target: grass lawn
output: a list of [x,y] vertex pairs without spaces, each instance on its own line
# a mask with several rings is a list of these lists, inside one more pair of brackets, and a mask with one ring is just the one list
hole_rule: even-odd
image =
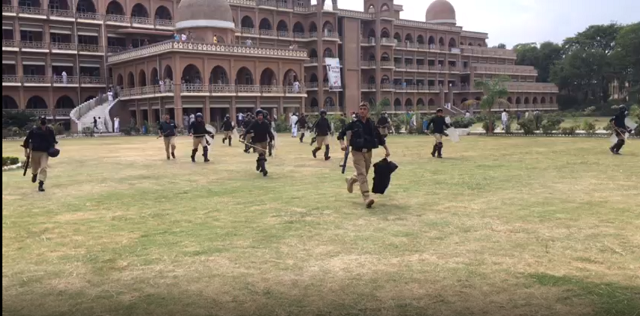
[[[570,127],[576,125],[582,126],[583,122],[586,120],[594,123],[597,128],[602,128],[607,125],[609,125],[609,121],[611,117],[565,117],[564,121],[561,125],[561,127]],[[482,121],[474,124],[471,128],[472,131],[478,130],[482,130]],[[515,120],[511,125],[514,131],[518,126]],[[498,120],[497,122],[499,127],[502,127],[502,123],[499,121],[501,116],[497,115]]]
[[[392,159],[400,165],[385,196],[378,197],[374,209],[366,210],[358,194],[348,194],[338,166],[341,154],[333,140],[334,159],[328,162],[311,158],[310,147],[282,134],[277,156],[268,162],[270,174],[266,179],[255,172],[255,156],[242,153],[237,142],[233,148],[223,147],[217,137],[211,164],[189,162],[189,137],[178,138],[178,161],[165,161],[162,140],[144,137],[61,140],[61,157],[51,160],[46,193],[39,194],[20,170],[2,173],[2,251],[3,315],[137,315],[456,315],[610,315],[629,316],[640,315],[640,141],[632,141],[623,149],[625,156],[611,156],[607,139],[467,137],[455,145],[446,140],[443,160],[427,157],[433,140],[425,136],[390,136]],[[19,142],[3,142],[3,155],[21,155]],[[382,150],[374,153],[374,160],[381,159]]]

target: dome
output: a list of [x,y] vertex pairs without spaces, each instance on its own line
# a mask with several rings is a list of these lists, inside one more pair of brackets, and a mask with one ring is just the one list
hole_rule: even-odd
[[428,8],[426,12],[426,22],[433,23],[456,24],[456,14],[453,5],[446,0],[434,0]]
[[176,29],[195,28],[201,28],[205,27],[220,28],[235,29],[235,25],[232,19],[233,14],[227,0],[182,0],[178,5],[176,17]]

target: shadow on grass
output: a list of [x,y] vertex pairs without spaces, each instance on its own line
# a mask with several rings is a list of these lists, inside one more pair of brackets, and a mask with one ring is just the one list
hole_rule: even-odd
[[567,288],[569,297],[589,300],[594,303],[596,315],[617,316],[633,316],[640,315],[640,286],[625,286],[614,283],[600,283],[585,281],[567,276],[557,276],[544,273],[528,274],[536,283],[542,286]]

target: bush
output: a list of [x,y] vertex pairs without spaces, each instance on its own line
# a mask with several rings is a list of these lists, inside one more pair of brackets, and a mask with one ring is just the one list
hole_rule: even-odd
[[63,135],[67,132],[62,124],[63,123],[57,123],[54,125],[50,125],[50,126],[53,130],[56,136],[61,135]]
[[582,129],[583,130],[589,134],[591,134],[595,133],[596,129],[596,127],[594,123],[588,120],[584,120],[581,127]]
[[3,167],[8,166],[17,165],[20,161],[21,160],[17,157],[7,156],[3,156],[2,161],[2,165]]
[[559,115],[555,114],[545,115],[545,119],[543,122],[540,126],[541,130],[546,134],[549,134],[560,129],[560,125],[564,122],[564,119]]
[[539,112],[538,113],[533,115],[534,123],[535,130],[539,130],[541,127],[544,120],[544,116]]
[[11,127],[3,129],[2,137],[5,138],[21,137],[25,137],[26,136],[26,132],[21,129],[17,127]]
[[485,132],[489,134],[494,132],[496,128],[497,124],[496,123],[496,117],[492,114],[488,114],[484,116],[482,128],[486,131]]
[[94,137],[94,128],[92,127],[84,127],[82,130],[82,134],[85,136],[90,137]]
[[27,127],[31,127],[35,122],[37,118],[33,113],[24,110],[16,111],[4,111],[3,109],[2,115],[3,129],[15,127],[19,129],[23,129]]
[[472,118],[458,117],[453,120],[451,125],[456,128],[468,128],[474,125],[476,121]]
[[277,123],[276,124],[275,128],[277,133],[286,133],[291,132],[291,129],[289,125],[285,121],[279,120],[275,122]]
[[575,125],[568,127],[564,127],[560,129],[561,133],[565,135],[574,135],[576,132],[580,127],[579,125]]
[[521,119],[518,123],[518,125],[521,129],[525,135],[533,135],[536,129],[535,128],[535,121],[533,117],[528,117],[530,118]]

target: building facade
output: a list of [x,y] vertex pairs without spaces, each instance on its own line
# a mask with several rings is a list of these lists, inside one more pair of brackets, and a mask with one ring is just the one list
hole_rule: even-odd
[[[123,124],[135,117],[137,124],[156,121],[161,113],[170,113],[179,123],[184,114],[201,112],[212,121],[219,121],[226,115],[263,107],[278,115],[291,112],[316,112],[323,108],[331,112],[351,112],[361,100],[377,102],[388,99],[388,112],[418,111],[431,113],[439,106],[456,113],[482,97],[482,92],[475,89],[473,82],[503,76],[509,77],[509,100],[513,109],[556,110],[556,85],[535,82],[537,72],[531,66],[515,66],[515,51],[487,47],[488,34],[463,30],[457,23],[453,6],[447,0],[435,0],[428,8],[424,22],[404,20],[399,17],[404,8],[390,0],[364,0],[363,11],[340,10],[336,1],[316,4],[308,0],[67,0],[3,0],[3,109],[26,109],[64,121],[69,119],[71,109],[103,93],[110,85],[118,90],[119,100],[110,114],[120,116]],[[340,59],[342,86],[329,85],[325,57]],[[187,39],[174,40],[174,32]]]

